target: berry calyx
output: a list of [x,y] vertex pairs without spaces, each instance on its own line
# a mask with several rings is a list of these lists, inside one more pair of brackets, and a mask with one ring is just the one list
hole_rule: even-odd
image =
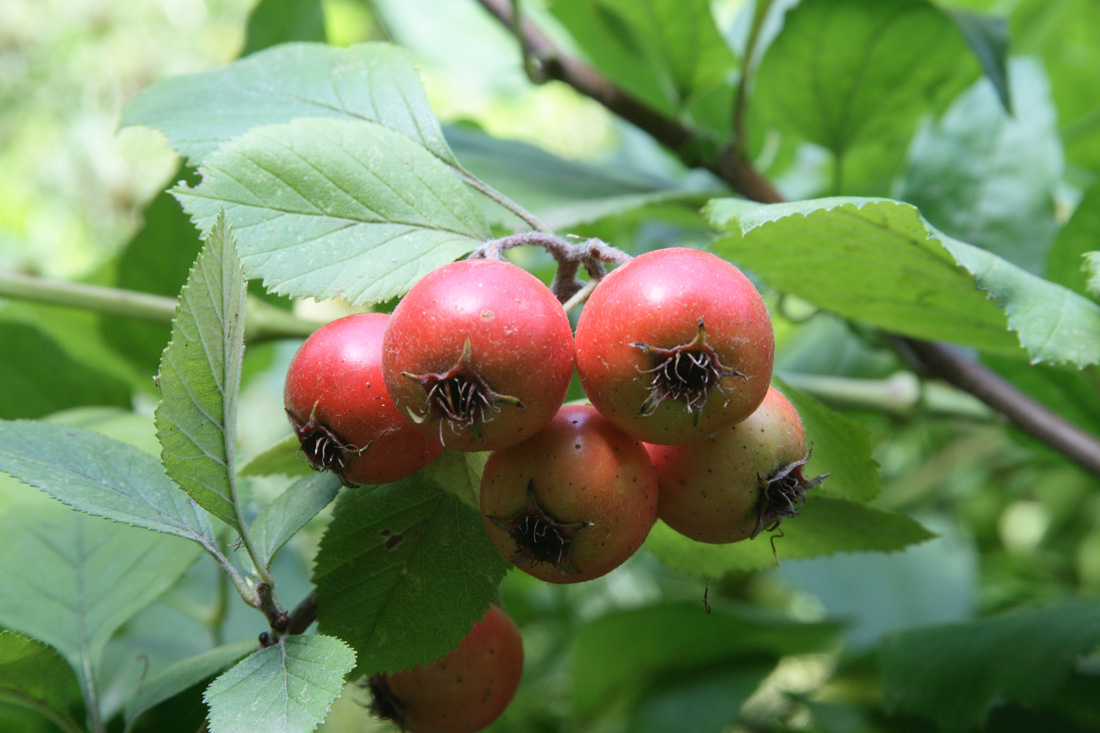
[[574,583],[598,577],[619,566],[642,545],[657,517],[657,476],[645,449],[589,405],[566,405],[543,430],[522,443],[491,453],[482,475],[480,504],[488,536],[503,556],[529,575],[554,583]]
[[598,410],[630,436],[649,443],[671,445],[695,442],[746,418],[763,401],[771,377],[774,354],[774,335],[766,306],[751,282],[734,265],[706,252],[684,248],[672,248],[648,252],[615,269],[595,287],[579,318],[575,338],[578,375],[587,397]]
[[519,442],[543,429],[563,402],[574,367],[574,353],[571,326],[559,302],[541,281],[517,266],[498,260],[463,260],[438,268],[419,281],[396,306],[384,341],[383,370],[387,388],[400,412],[421,434],[452,449],[467,451],[490,451]]
[[674,530],[696,541],[720,544],[754,538],[762,532],[777,529],[782,521],[797,516],[805,501],[806,492],[820,484],[827,476],[807,477],[803,470],[810,458],[802,423],[796,410],[782,394],[771,388],[762,404],[748,419],[695,443],[672,446],[649,444],[645,446],[657,471],[659,484],[658,516]]
[[746,378],[744,374],[723,364],[719,353],[706,342],[705,322],[700,319],[696,336],[689,342],[668,348],[642,343],[631,343],[633,347],[640,349],[652,359],[653,366],[641,371],[652,376],[649,396],[641,406],[641,415],[650,416],[664,400],[682,401],[693,417],[693,426],[698,424],[708,397],[712,388],[724,393],[721,383],[723,378],[736,376]]
[[305,340],[290,362],[284,387],[284,405],[302,453],[316,470],[328,470],[337,475],[345,485],[387,483],[414,474],[442,453],[442,447],[425,438],[408,424],[397,410],[386,389],[382,372],[382,342],[390,317],[381,313],[367,313],[344,317],[324,325]]
[[538,503],[534,490],[534,480],[527,487],[528,504],[507,520],[494,517],[487,517],[493,524],[505,532],[516,542],[517,551],[513,562],[549,563],[565,574],[579,573],[570,563],[569,555],[577,532],[594,525],[586,520],[566,525],[548,514]]
[[508,405],[523,410],[527,409],[517,397],[497,394],[471,366],[471,343],[468,337],[457,362],[445,372],[419,375],[403,372],[402,376],[418,383],[426,394],[427,409],[425,415],[408,414],[413,423],[438,423],[440,431],[440,442],[444,443],[443,428],[445,423],[449,423],[453,431],[464,428],[477,440],[482,439],[480,426],[492,419],[492,412],[500,412],[500,405]]

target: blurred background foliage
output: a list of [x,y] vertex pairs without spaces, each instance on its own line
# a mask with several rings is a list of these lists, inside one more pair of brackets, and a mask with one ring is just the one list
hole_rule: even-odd
[[[929,719],[887,714],[878,658],[898,630],[977,619],[1020,606],[1100,593],[1100,494],[1096,479],[1002,424],[973,402],[905,377],[905,363],[879,337],[792,299],[769,294],[780,349],[777,369],[786,378],[853,416],[869,429],[885,486],[875,505],[915,517],[938,537],[902,552],[851,554],[785,562],[774,570],[704,580],[673,571],[644,551],[608,578],[575,587],[551,587],[512,572],[502,587],[504,605],[522,626],[528,656],[525,684],[495,731],[928,730]],[[197,236],[173,200],[159,192],[187,174],[156,132],[143,128],[117,129],[121,106],[153,81],[219,65],[272,43],[303,38],[345,45],[367,40],[393,40],[414,51],[431,103],[455,141],[477,129],[611,172],[683,179],[689,175],[649,138],[561,84],[532,86],[520,70],[513,39],[473,2],[432,0],[70,0],[6,0],[0,31],[0,270],[110,284],[174,296],[198,248]],[[970,0],[950,4],[1007,16],[1016,57],[1018,120],[1040,119],[1057,145],[1045,171],[1049,208],[1031,236],[1054,240],[1100,171],[1100,6],[1093,0]],[[153,397],[151,379],[168,328],[7,301],[0,305],[0,409],[3,417],[40,417],[62,409],[105,404],[149,416]],[[704,595],[744,629],[745,644],[720,659],[638,664],[607,683],[600,624],[638,624],[637,630],[679,628],[667,643],[688,649],[694,623],[681,604],[703,605]],[[1026,709],[1011,701],[995,709],[989,730],[1094,730],[1100,714],[1100,656],[1086,656],[1072,665],[1056,696]],[[249,351],[239,433],[245,460],[287,434],[280,399],[283,370],[297,343],[283,342]],[[694,212],[702,199],[654,205],[641,214],[597,218],[574,228],[634,252],[669,243],[699,243],[708,236]],[[1094,431],[1100,430],[1100,377],[1004,359],[988,362],[1052,407]],[[108,654],[118,666],[119,690],[136,683],[131,660],[146,624],[176,623],[202,636],[186,609],[203,599],[210,581],[206,567],[132,622]],[[921,180],[943,171],[907,168],[883,181],[871,151],[857,151],[844,192],[906,196],[950,224],[952,208]],[[821,148],[759,150],[766,169],[792,196],[828,194],[832,174]],[[984,115],[1000,116],[991,88],[959,96],[941,119],[923,121],[908,152],[931,161],[937,145]],[[365,693],[350,688],[321,729],[328,732],[382,730],[364,712]],[[317,527],[296,538],[297,554],[285,553],[280,578],[304,594]],[[198,692],[151,715],[148,729],[195,730]],[[711,4],[719,29],[737,38],[743,2],[724,0]],[[248,638],[260,628],[259,617],[237,607],[225,631],[229,639]],[[342,303],[300,304],[299,311],[324,320],[347,312]],[[46,730],[14,709],[0,705],[10,730]],[[569,37],[543,6],[531,2],[530,12],[568,46]],[[544,275],[550,262],[537,253],[520,252],[520,263]],[[1031,170],[1015,172],[1008,193],[1037,185]],[[803,622],[775,640],[772,615]],[[261,498],[280,489],[258,478],[251,489]],[[674,661],[677,650],[655,646],[646,653]],[[47,376],[26,368],[35,362],[57,365]],[[699,192],[718,187],[704,175],[695,184]]]

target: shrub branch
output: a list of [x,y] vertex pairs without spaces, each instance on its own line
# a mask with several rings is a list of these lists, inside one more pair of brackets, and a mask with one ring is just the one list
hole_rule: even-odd
[[[747,148],[746,141],[738,138],[733,145],[715,146],[714,141],[687,126],[648,107],[590,67],[564,52],[527,17],[514,21],[510,0],[478,0],[483,7],[509,29],[517,29],[524,54],[537,62],[545,78],[564,82],[579,92],[599,102],[611,112],[640,128],[677,154],[685,165],[705,168],[713,172],[741,196],[760,203],[779,203],[786,200],[769,180],[757,171],[744,152]],[[915,362],[915,368],[927,376],[941,379],[975,396],[1020,429],[1065,456],[1093,474],[1100,476],[1100,439],[1083,430],[1025,394],[990,369],[970,359],[946,344],[921,341],[898,336],[895,340]]]

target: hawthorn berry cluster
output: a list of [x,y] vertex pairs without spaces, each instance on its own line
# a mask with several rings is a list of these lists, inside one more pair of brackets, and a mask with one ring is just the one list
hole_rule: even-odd
[[[467,259],[438,268],[419,281],[390,314],[353,315],[327,324],[307,339],[290,364],[285,389],[285,406],[304,453],[315,468],[333,471],[348,485],[386,483],[420,471],[446,447],[461,451],[491,451],[481,480],[480,506],[489,540],[519,569],[551,583],[572,583],[599,577],[619,566],[641,546],[657,518],[697,542],[728,543],[754,537],[799,512],[806,491],[822,480],[802,475],[808,454],[802,423],[792,405],[770,386],[775,339],[768,311],[755,287],[735,266],[706,252],[671,247],[637,256],[598,280],[579,318],[575,336],[558,298],[537,277],[501,259]],[[518,633],[482,630],[515,628],[500,609],[492,609],[457,650],[435,664],[370,679],[375,711],[411,730],[475,731],[492,721],[510,701],[523,661]],[[492,651],[491,673],[472,674],[488,638],[509,648],[507,654]],[[590,405],[562,405],[575,369]],[[447,712],[448,721],[419,722],[427,710]],[[465,700],[493,700],[475,711]],[[423,703],[428,688],[438,697]]]

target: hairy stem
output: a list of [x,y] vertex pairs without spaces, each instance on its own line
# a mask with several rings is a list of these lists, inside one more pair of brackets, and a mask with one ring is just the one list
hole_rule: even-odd
[[[103,314],[162,324],[171,324],[178,302],[173,298],[124,289],[53,280],[17,274],[0,274],[0,298],[4,298],[81,309]],[[288,312],[256,298],[249,297],[245,339],[252,344],[288,338],[305,338],[323,324],[297,318]]]
[[[520,30],[521,42],[530,54],[540,61],[547,77],[567,83],[577,91],[598,101],[613,113],[630,122],[676,153],[686,165],[708,168],[745,198],[762,203],[778,203],[786,200],[765,176],[760,174],[743,153],[729,145],[708,158],[699,153],[708,149],[706,137],[677,121],[655,111],[613,84],[598,72],[565,53],[526,17],[515,24]],[[1094,474],[1100,475],[1100,439],[1082,430],[1023,393],[991,370],[965,357],[948,345],[898,338],[909,345],[909,352],[928,376],[939,377],[976,397],[1030,435],[1065,455]],[[478,0],[483,7],[505,25],[512,28],[513,22],[510,0]]]
[[462,171],[461,175],[464,182],[525,222],[535,231],[553,235],[553,230],[539,219],[536,215],[530,212],[483,181],[469,173]]

